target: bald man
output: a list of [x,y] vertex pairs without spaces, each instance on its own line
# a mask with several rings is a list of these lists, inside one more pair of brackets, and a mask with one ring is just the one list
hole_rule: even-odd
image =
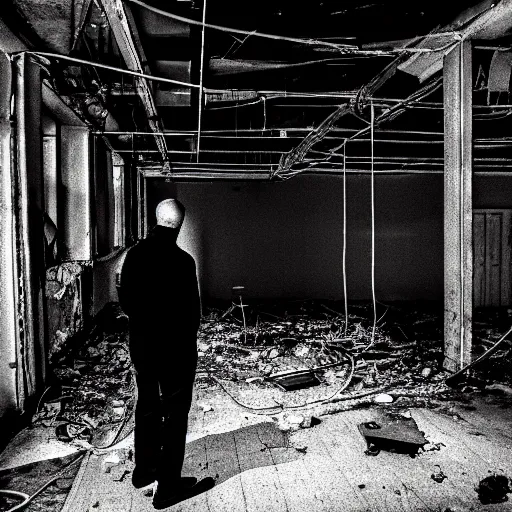
[[135,412],[135,468],[132,475],[132,483],[137,489],[158,481],[158,486],[153,501],[154,508],[164,508],[210,488],[214,484],[210,478],[198,482],[194,477],[180,477],[184,458],[188,416],[190,407],[197,360],[196,338],[200,320],[199,296],[194,258],[175,244],[185,216],[184,206],[176,199],[168,199],[158,204],[156,211],[157,225],[146,238],[129,250],[122,268],[119,295],[121,306],[129,318],[131,360],[135,368],[138,397]]

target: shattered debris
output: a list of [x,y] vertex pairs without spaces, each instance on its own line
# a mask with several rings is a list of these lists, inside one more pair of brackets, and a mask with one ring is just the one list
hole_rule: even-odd
[[431,475],[431,479],[438,483],[442,483],[447,477],[441,469],[440,465],[436,465],[436,470]]
[[51,393],[48,394],[48,400],[33,418],[33,422],[40,422],[46,426],[55,426],[57,439],[83,446],[83,442],[102,447],[112,437],[112,433],[120,429],[129,430],[128,419],[134,404],[135,393],[128,347],[128,338],[126,317],[117,304],[111,302],[99,313],[86,341],[80,347],[72,348],[52,367],[56,382],[50,390],[61,395],[60,400],[51,399]]
[[392,403],[394,400],[392,396],[388,394],[384,393],[380,393],[382,394],[379,394],[374,397],[374,401],[377,403],[383,403],[381,404],[388,403]]
[[504,502],[508,500],[507,494],[512,492],[510,485],[510,479],[505,475],[497,474],[493,474],[481,480],[477,488],[475,489],[478,494],[479,499],[482,504],[495,504]]
[[423,434],[418,428],[413,418],[409,419],[387,415],[383,415],[376,421],[371,421],[363,423],[358,426],[359,430],[367,442],[368,448],[365,453],[369,455],[376,455],[382,450],[398,453],[408,454],[412,456],[416,455],[421,448],[428,443]]
[[[379,387],[420,387],[429,385],[429,395],[433,398],[449,391],[442,383],[447,375],[441,368],[443,357],[442,334],[442,312],[430,311],[425,312],[389,306],[377,327],[374,342],[369,350],[372,327],[372,312],[368,304],[350,304],[348,326],[345,326],[342,304],[307,301],[296,301],[291,303],[267,304],[245,307],[246,324],[236,316],[236,309],[226,315],[222,309],[211,308],[203,320],[198,334],[199,358],[197,385],[204,388],[210,384],[210,375],[234,382],[246,382],[258,387],[267,388],[275,386],[272,376],[289,373],[296,379],[307,381],[289,389],[319,383],[321,388],[339,386],[350,379],[350,391],[361,391]],[[347,351],[355,358],[355,371],[351,375],[349,361],[343,353]],[[425,392],[421,405],[429,399]],[[338,364],[338,368],[326,366]]]

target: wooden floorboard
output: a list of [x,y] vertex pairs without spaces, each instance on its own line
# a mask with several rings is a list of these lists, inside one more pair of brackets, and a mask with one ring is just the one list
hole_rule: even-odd
[[[512,511],[511,502],[483,506],[479,501],[475,488],[479,481],[493,472],[512,475],[511,438],[503,433],[503,424],[496,420],[486,425],[485,418],[494,410],[484,408],[485,416],[478,411],[468,411],[467,421],[424,409],[412,409],[412,415],[430,443],[443,443],[439,451],[427,451],[413,458],[405,454],[382,452],[374,457],[365,455],[366,444],[357,427],[359,423],[379,418],[379,409],[355,410],[324,417],[320,425],[291,434],[289,447],[285,437],[271,424],[243,428],[197,439],[187,444],[183,473],[201,478],[211,476],[217,479],[217,485],[208,492],[178,504],[169,510],[184,512],[439,512],[449,507],[453,510],[491,512]],[[147,512],[153,510],[151,498],[132,488],[129,475],[121,482],[114,482],[112,476],[102,470],[102,456],[92,455],[82,465],[62,512]],[[433,481],[430,475],[440,468],[448,476],[441,484]],[[214,418],[218,422],[221,415],[218,410]]]
[[[408,512],[414,510],[420,510],[423,504],[411,491],[403,486],[401,481],[394,472],[384,469],[382,462],[375,457],[365,455],[366,443],[356,427],[359,423],[370,420],[371,416],[361,416],[356,413],[359,411],[350,411],[334,416],[327,421],[325,427],[329,435],[324,435],[323,439],[326,444],[330,442],[330,454],[344,470],[347,477],[360,496],[368,501],[374,510]],[[398,457],[395,463],[398,467],[402,460]],[[359,485],[364,485],[364,489],[359,489]],[[399,455],[399,457],[406,457],[406,455]]]
[[[269,448],[263,445],[257,429],[242,429],[234,433],[235,445],[241,472],[241,483],[244,495],[247,512],[266,512],[270,510],[278,512],[283,512],[287,510],[278,475]],[[263,438],[267,443],[273,440]]]

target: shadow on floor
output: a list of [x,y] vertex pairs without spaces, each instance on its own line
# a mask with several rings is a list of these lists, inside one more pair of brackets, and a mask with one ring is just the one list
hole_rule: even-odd
[[187,444],[184,466],[182,474],[195,476],[199,479],[210,475],[219,484],[243,472],[256,468],[291,462],[300,458],[302,454],[291,445],[287,434],[280,431],[274,423],[266,422],[244,427],[234,431],[207,436]]

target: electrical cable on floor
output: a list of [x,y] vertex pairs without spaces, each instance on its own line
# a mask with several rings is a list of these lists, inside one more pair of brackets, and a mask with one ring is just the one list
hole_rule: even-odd
[[343,281],[344,297],[344,306],[345,318],[344,335],[346,338],[348,327],[348,307],[347,290],[346,267],[346,210],[347,212],[346,205],[346,144],[343,147],[343,241],[342,264]]
[[[256,414],[268,415],[275,414],[280,411],[304,408],[315,404],[327,402],[331,400],[347,388],[350,384],[355,371],[355,361],[351,354],[345,351],[343,351],[344,356],[349,360],[351,367],[349,374],[343,383],[332,395],[300,404],[296,405],[287,405],[279,404],[275,406],[266,406],[262,407],[252,406],[244,403],[239,400],[224,386],[220,380],[209,372],[207,372],[210,378],[215,381],[228,396],[239,406]],[[350,400],[358,397],[348,396],[342,399]]]
[[81,453],[78,457],[66,465],[60,470],[50,479],[40,487],[30,496],[24,493],[21,493],[17,491],[13,491],[0,489],[0,494],[4,494],[14,496],[21,497],[25,500],[23,502],[7,510],[6,512],[16,512],[21,510],[25,508],[40,494],[47,488],[57,480],[61,478],[63,474],[74,466],[78,462],[82,460],[86,453]]

